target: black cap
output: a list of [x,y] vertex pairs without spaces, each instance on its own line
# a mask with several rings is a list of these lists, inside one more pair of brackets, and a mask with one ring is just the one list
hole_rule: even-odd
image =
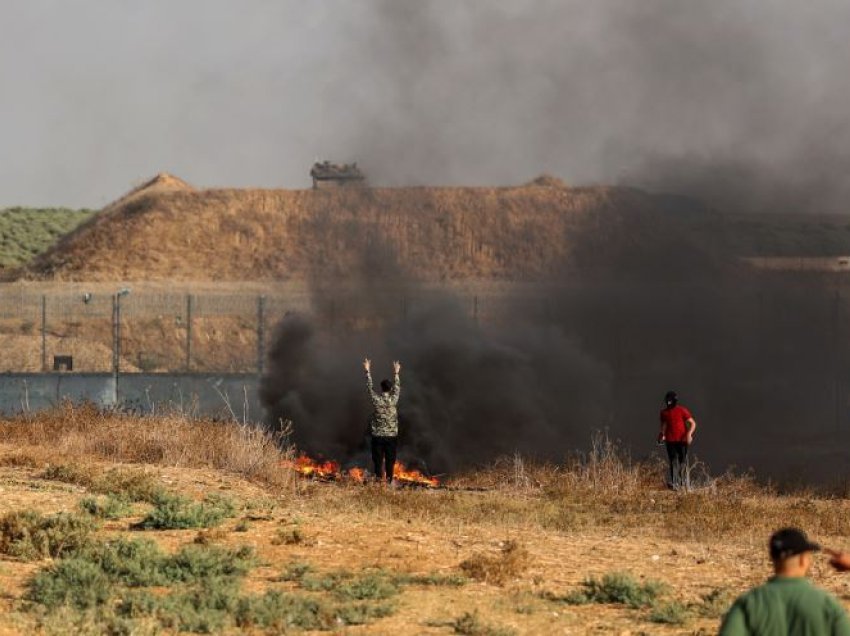
[[796,528],[785,528],[776,532],[771,536],[769,544],[770,555],[773,560],[781,560],[804,552],[817,551],[821,549],[817,543],[811,542],[803,531]]

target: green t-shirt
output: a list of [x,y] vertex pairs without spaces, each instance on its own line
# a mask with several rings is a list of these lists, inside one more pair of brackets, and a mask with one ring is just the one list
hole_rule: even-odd
[[832,595],[815,587],[805,578],[785,578],[777,577],[739,597],[724,618],[720,631],[721,636],[850,636],[850,622],[844,609]]

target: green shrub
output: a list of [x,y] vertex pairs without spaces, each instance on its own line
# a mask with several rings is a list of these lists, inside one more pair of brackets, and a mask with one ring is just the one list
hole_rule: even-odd
[[280,581],[301,581],[305,575],[312,571],[312,566],[306,563],[299,563],[295,562],[289,564],[279,578]]
[[337,597],[344,600],[384,600],[399,594],[399,587],[382,573],[369,573],[341,583],[332,590]]
[[154,503],[160,499],[168,495],[155,476],[142,470],[122,468],[113,468],[98,476],[92,467],[75,464],[50,465],[42,474],[40,478],[83,486],[96,493],[115,496],[131,501]]
[[0,553],[29,560],[51,557],[55,558],[72,555],[89,545],[91,532],[97,527],[95,522],[90,516],[65,513],[45,516],[33,511],[9,512],[0,518]]
[[89,467],[76,464],[60,464],[58,465],[49,465],[40,476],[43,479],[63,482],[86,487],[91,487],[95,480],[93,470]]
[[603,575],[601,580],[591,577],[583,583],[583,590],[569,594],[563,597],[547,596],[550,600],[556,600],[570,604],[598,603],[603,604],[623,604],[633,608],[638,608],[652,606],[659,595],[666,587],[657,581],[638,582],[629,573],[610,573]]
[[104,498],[86,497],[80,501],[80,508],[85,512],[95,517],[104,519],[117,520],[132,514],[132,507],[130,501],[120,496],[109,495]]
[[178,495],[164,494],[156,498],[154,509],[140,522],[139,527],[146,529],[181,529],[214,527],[221,523],[225,518],[235,516],[235,507],[229,499],[216,495],[208,496],[204,501],[199,503]]
[[468,579],[462,575],[456,574],[442,574],[433,572],[426,574],[402,574],[393,576],[393,581],[400,585],[446,586],[459,587],[468,583]]
[[28,586],[27,599],[51,609],[64,605],[69,605],[77,609],[87,609],[106,603],[112,594],[112,585],[108,577],[97,564],[82,558],[71,558],[61,560],[36,574]]
[[686,622],[688,618],[688,608],[683,604],[677,601],[673,601],[665,604],[656,605],[650,614],[649,619],[651,622],[663,624],[680,625]]
[[116,468],[108,471],[96,479],[90,488],[96,492],[125,498],[131,501],[154,503],[168,496],[165,490],[158,480],[156,476],[143,470],[133,469]]
[[702,602],[698,609],[700,614],[704,617],[716,619],[722,617],[729,608],[733,601],[735,595],[731,590],[723,588],[716,588],[701,597]]

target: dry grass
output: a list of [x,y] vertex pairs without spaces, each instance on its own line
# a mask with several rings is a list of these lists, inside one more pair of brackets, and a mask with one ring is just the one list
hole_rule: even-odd
[[41,457],[60,463],[70,460],[96,459],[117,462],[186,467],[203,467],[224,470],[276,488],[287,488],[293,486],[293,474],[280,468],[281,461],[291,458],[292,450],[287,446],[284,432],[271,432],[257,426],[193,419],[178,415],[171,415],[143,418],[103,412],[91,405],[75,406],[67,403],[54,410],[35,413],[0,422],[0,442],[16,446],[22,450],[11,456],[14,463],[34,462],[33,449],[41,449]]
[[[563,633],[682,633],[712,633],[731,598],[766,576],[765,538],[780,525],[797,524],[828,545],[847,547],[850,530],[848,500],[802,492],[778,493],[743,475],[701,480],[701,489],[687,494],[663,488],[663,466],[634,461],[604,434],[594,437],[589,451],[560,464],[537,465],[514,456],[450,480],[442,490],[396,490],[367,485],[298,481],[278,463],[287,456],[279,437],[243,427],[174,417],[144,418],[104,414],[91,408],[64,406],[54,412],[0,423],[0,478],[4,489],[6,553],[0,564],[0,582],[10,590],[8,599],[24,599],[28,583],[41,572],[45,590],[65,594],[50,582],[89,576],[94,601],[100,598],[98,572],[23,560],[50,555],[69,561],[61,551],[88,530],[66,521],[77,518],[85,492],[47,479],[71,483],[99,494],[89,507],[105,510],[91,534],[97,544],[135,537],[128,528],[150,509],[150,503],[137,503],[132,519],[105,512],[109,496],[144,502],[158,501],[161,491],[196,501],[222,489],[244,515],[212,530],[180,529],[145,531],[163,554],[204,554],[254,545],[259,560],[232,586],[206,590],[183,588],[130,597],[141,615],[183,616],[192,629],[232,623],[240,610],[244,626],[272,629],[309,606],[328,612],[328,623],[302,623],[320,629],[338,628],[342,619],[352,634],[425,633]],[[652,602],[641,600],[648,584],[658,578],[667,591]],[[843,581],[831,581],[822,562],[815,573],[817,583],[836,591]],[[31,625],[41,618],[25,613],[21,625]],[[199,602],[232,599],[214,608]],[[136,618],[118,617],[137,629]],[[93,619],[93,632],[107,623]],[[0,634],[11,623],[0,618]],[[68,625],[89,615],[76,613]],[[290,496],[279,499],[282,483]]]
[[476,580],[499,585],[503,585],[522,574],[527,568],[529,563],[529,552],[515,540],[507,540],[501,545],[498,554],[477,553],[460,563],[460,568],[463,573]]

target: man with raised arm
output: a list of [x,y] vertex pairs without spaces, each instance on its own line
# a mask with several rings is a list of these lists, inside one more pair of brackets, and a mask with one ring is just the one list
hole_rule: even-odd
[[[811,567],[814,553],[822,550],[819,545],[809,540],[804,532],[796,528],[784,528],[771,535],[768,548],[775,575],[765,583],[751,590],[737,599],[724,617],[720,630],[720,636],[850,636],[850,622],[844,608],[834,596],[812,585],[807,577]],[[830,550],[828,554],[832,556],[831,565],[842,572],[848,564],[844,555]]]
[[400,393],[400,375],[401,366],[398,361],[393,362],[394,376],[393,381],[385,379],[380,382],[381,393],[376,393],[373,388],[370,359],[366,358],[363,363],[366,374],[367,389],[373,406],[373,411],[370,417],[371,449],[375,472],[375,479],[379,481],[385,479],[388,484],[392,484],[394,468],[396,460],[398,429],[398,413],[397,409]]

